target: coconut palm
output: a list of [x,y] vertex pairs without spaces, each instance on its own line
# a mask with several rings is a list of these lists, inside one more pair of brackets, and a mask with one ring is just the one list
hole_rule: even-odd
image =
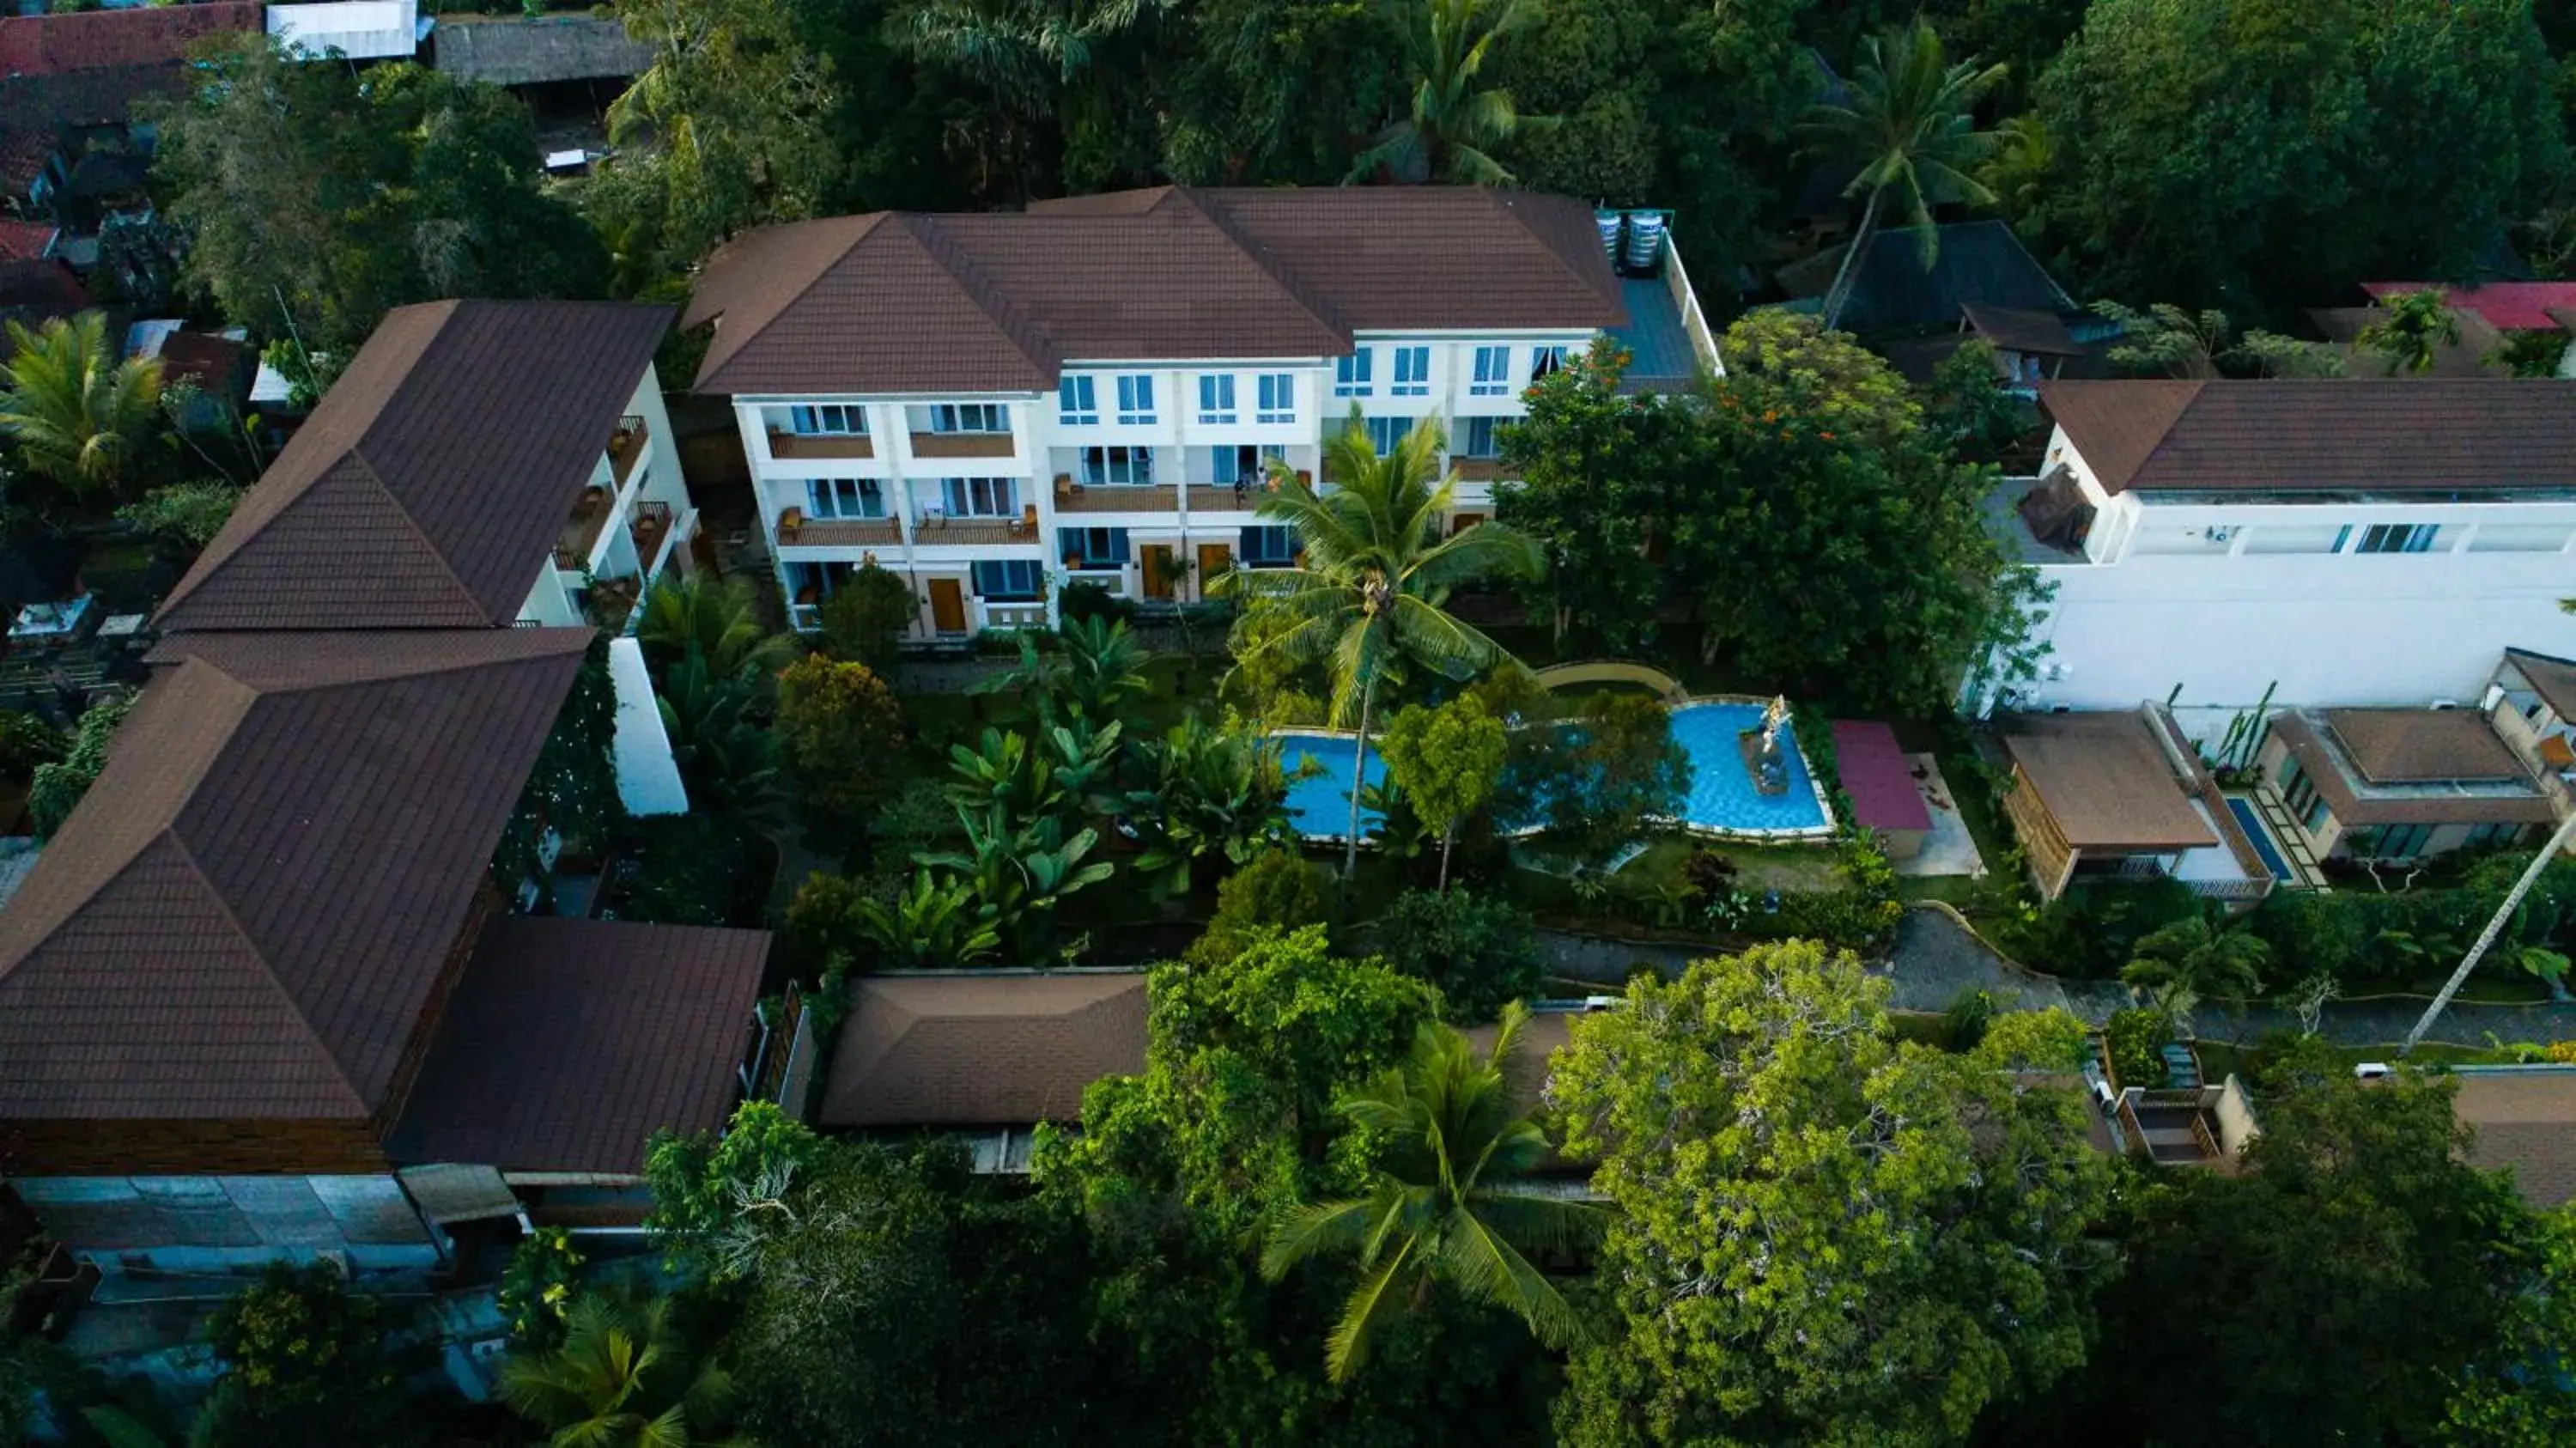
[[[2514,917],[2544,871],[2566,851],[2576,846],[2576,814],[2561,822],[2525,868],[2467,953],[2408,1035],[2399,1052],[2407,1056],[2416,1047]],[[2564,605],[2576,613],[2576,599]]]
[[772,632],[761,619],[756,599],[748,580],[667,571],[644,596],[635,632],[647,660],[661,674],[696,652],[714,675],[729,680],[748,671],[756,675],[772,674],[795,656],[799,645],[792,635]]
[[1017,189],[1025,196],[1029,181],[1029,150],[1046,121],[1059,110],[1068,91],[1093,69],[1095,49],[1133,29],[1148,9],[1158,12],[1171,8],[1172,0],[915,0],[894,15],[886,31],[892,44],[913,59],[954,74],[985,93],[991,110],[985,124],[969,129],[978,138],[979,190],[991,190],[998,167],[1008,166]]
[[78,494],[115,490],[158,416],[162,369],[158,359],[125,359],[108,340],[103,313],[90,310],[70,319],[51,319],[35,332],[13,321],[6,328],[14,355],[0,370],[0,429],[15,439],[31,468]]
[[1362,1364],[1373,1333],[1400,1307],[1420,1308],[1436,1282],[1516,1314],[1549,1346],[1564,1346],[1580,1333],[1572,1308],[1524,1253],[1571,1248],[1597,1229],[1600,1214],[1582,1204],[1510,1191],[1510,1183],[1543,1163],[1552,1147],[1541,1127],[1515,1103],[1511,1066],[1528,1010],[1518,1001],[1505,1008],[1491,1052],[1481,1060],[1458,1030],[1426,1023],[1404,1063],[1339,1103],[1345,1117],[1388,1141],[1369,1196],[1299,1208],[1276,1223],[1262,1256],[1262,1272],[1274,1282],[1300,1261],[1327,1254],[1356,1253],[1362,1274],[1327,1345],[1331,1379],[1342,1382]]
[[2196,915],[2166,924],[2140,938],[2132,948],[2133,957],[2120,973],[2124,983],[2147,991],[2167,1016],[2186,1021],[2193,1004],[2215,993],[2249,998],[2261,989],[2261,973],[2273,959],[2269,944],[2241,925],[2215,925],[2207,916]]
[[1370,714],[1379,682],[1413,664],[1459,681],[1512,658],[1501,646],[1444,608],[1453,588],[1491,576],[1535,577],[1543,565],[1538,545],[1518,531],[1488,520],[1442,537],[1456,479],[1438,475],[1444,436],[1436,419],[1425,418],[1384,457],[1377,455],[1355,408],[1348,426],[1324,445],[1325,471],[1333,490],[1321,493],[1282,461],[1273,460],[1260,515],[1296,530],[1302,552],[1296,566],[1276,569],[1235,569],[1210,581],[1215,591],[1243,593],[1278,621],[1259,631],[1244,657],[1250,663],[1271,656],[1327,664],[1332,686],[1331,718],[1356,724],[1358,743],[1343,878],[1354,870],[1360,827],[1360,782],[1366,779]]
[[1917,231],[1926,270],[1937,261],[1938,235],[1932,208],[1946,201],[1993,207],[1996,195],[1970,173],[1997,149],[1997,135],[1975,130],[1974,106],[2007,72],[2002,64],[1978,69],[1973,60],[1947,65],[1940,38],[1920,17],[1911,24],[1863,40],[1859,69],[1850,84],[1848,101],[1817,103],[1797,126],[1811,154],[1858,163],[1860,169],[1844,195],[1868,197],[1861,223],[1847,247],[1823,306],[1825,327],[1834,328],[1848,299],[1856,260],[1870,244],[1882,210],[1891,200]]
[[1509,185],[1515,179],[1495,155],[1521,135],[1554,126],[1555,118],[1520,115],[1507,90],[1479,85],[1481,73],[1501,38],[1536,21],[1539,9],[1529,0],[1404,0],[1403,26],[1413,87],[1408,113],[1389,124],[1355,160],[1344,184],[1364,181],[1384,169],[1398,182],[1442,181],[1491,186]]
[[776,807],[781,755],[778,737],[751,717],[755,694],[753,681],[741,673],[728,675],[716,672],[694,646],[679,663],[664,671],[655,702],[691,800],[700,809],[752,820],[766,820]]
[[576,1299],[567,1317],[565,1342],[551,1353],[507,1359],[501,1371],[501,1395],[512,1407],[539,1422],[557,1448],[679,1448],[748,1442],[725,1435],[724,1426],[732,1387],[727,1373],[693,1352],[672,1321],[671,1299],[594,1290]]

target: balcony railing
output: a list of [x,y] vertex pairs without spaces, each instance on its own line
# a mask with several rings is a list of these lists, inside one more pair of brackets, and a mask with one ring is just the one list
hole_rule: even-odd
[[1034,516],[1035,510],[1032,506],[1018,518],[999,518],[923,513],[915,519],[914,542],[921,546],[945,546],[1005,543],[1035,543],[1038,539],[1038,530]]
[[896,546],[902,541],[899,525],[893,518],[790,519],[782,514],[779,530],[779,543],[789,546]]
[[613,476],[618,487],[622,490],[649,441],[649,431],[643,417],[629,416],[622,419],[607,449]]
[[1188,489],[1187,504],[1192,514],[1211,513],[1248,513],[1254,511],[1269,491],[1266,487],[1256,484],[1241,489],[1228,485],[1193,485]]
[[1055,497],[1056,509],[1059,513],[1172,512],[1178,509],[1178,490],[1168,485],[1101,485],[1075,484],[1059,476]]
[[930,433],[914,432],[909,435],[912,455],[921,458],[980,458],[1013,456],[1015,449],[1013,437],[1007,433]]
[[772,430],[766,434],[772,458],[788,460],[840,459],[869,459],[875,457],[872,439],[864,435],[793,434]]
[[1452,456],[1450,467],[1460,481],[1489,482],[1497,480],[1502,476],[1502,466],[1499,458]]

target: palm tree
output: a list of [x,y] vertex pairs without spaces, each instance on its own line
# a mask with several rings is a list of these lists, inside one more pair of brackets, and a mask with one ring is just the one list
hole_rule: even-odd
[[577,1299],[568,1314],[566,1341],[551,1353],[507,1359],[501,1370],[501,1395],[512,1407],[539,1422],[557,1448],[676,1448],[746,1442],[723,1434],[732,1387],[727,1373],[693,1352],[672,1323],[671,1299],[593,1290]]
[[782,756],[777,736],[750,717],[755,685],[747,673],[718,674],[704,655],[692,646],[681,662],[665,671],[655,701],[691,800],[700,808],[758,820],[774,807]]
[[1343,184],[1361,182],[1384,168],[1398,182],[1445,181],[1488,186],[1510,185],[1515,179],[1494,154],[1523,133],[1534,133],[1555,125],[1555,118],[1520,115],[1507,90],[1478,86],[1481,72],[1501,38],[1538,20],[1538,8],[1528,0],[1409,0],[1410,14],[1402,16],[1414,85],[1407,115],[1390,123],[1356,159]]
[[[986,93],[991,108],[987,124],[976,127],[980,191],[991,190],[997,159],[1010,165],[1013,182],[1025,199],[1030,178],[1027,152],[1043,122],[1058,109],[1061,95],[1093,68],[1095,47],[1134,28],[1146,8],[1146,0],[919,0],[894,18],[887,31],[893,45],[915,60],[956,73]],[[1170,9],[1171,0],[1151,0],[1155,11]]]
[[2169,923],[2140,938],[2133,947],[2133,958],[2120,972],[2123,982],[2149,992],[2160,1009],[2173,1019],[2186,1021],[2193,1004],[2215,993],[2249,998],[2261,989],[2260,975],[2272,958],[2269,944],[2242,926],[2215,926],[2207,916],[2196,915]]
[[1997,128],[1995,149],[1976,173],[1976,179],[1994,195],[1996,205],[2017,229],[2036,230],[2031,221],[2056,172],[2060,158],[2056,140],[2039,114],[2033,113],[2008,118]]
[[[2411,1054],[2515,915],[2545,869],[2576,842],[2576,814],[2560,824],[2526,867],[2456,969],[2412,1029],[2400,1049],[2400,1056]],[[2569,611],[2576,612],[2576,601],[2570,601]]]
[[674,571],[664,573],[643,599],[635,633],[645,655],[658,674],[678,665],[694,651],[714,675],[729,680],[748,672],[756,676],[771,674],[795,656],[799,645],[792,635],[772,632],[761,619],[757,601],[748,580]]
[[1978,70],[1972,60],[1948,66],[1938,34],[1922,19],[1865,40],[1848,101],[1820,103],[1810,108],[1798,127],[1812,153],[1857,162],[1861,168],[1844,195],[1868,195],[1862,221],[1849,244],[1824,302],[1824,326],[1832,330],[1848,300],[1856,260],[1870,243],[1883,205],[1892,198],[1918,232],[1926,270],[1937,261],[1938,239],[1932,208],[1943,201],[1995,206],[1996,195],[1970,173],[1995,150],[1998,137],[1975,129],[1974,106],[2007,72],[2001,64]]
[[49,320],[35,333],[12,321],[6,329],[15,354],[0,370],[0,425],[18,444],[31,468],[76,493],[115,490],[159,410],[162,366],[157,359],[124,359],[108,341],[103,312],[89,311],[70,319]]
[[1334,490],[1321,493],[1280,460],[1270,464],[1271,490],[1259,504],[1261,516],[1297,530],[1303,561],[1285,569],[1235,569],[1210,582],[1220,592],[1243,592],[1283,621],[1261,632],[1244,659],[1253,661],[1272,654],[1302,662],[1329,662],[1334,721],[1355,720],[1358,737],[1343,879],[1355,869],[1370,714],[1379,682],[1409,662],[1463,680],[1511,657],[1499,644],[1444,609],[1452,588],[1492,576],[1535,577],[1543,565],[1538,545],[1518,531],[1488,520],[1441,537],[1456,481],[1437,472],[1444,438],[1437,420],[1425,417],[1385,458],[1377,455],[1355,409],[1348,427],[1324,445],[1325,470]]
[[1053,655],[1040,652],[1033,637],[1024,632],[1019,639],[1020,660],[1013,668],[974,684],[972,691],[979,694],[1012,693],[1036,700],[1039,718],[1052,719],[1061,710],[1103,726],[1119,720],[1125,700],[1147,693],[1152,686],[1144,671],[1150,655],[1124,622],[1095,616],[1067,621],[1058,632],[1061,650]]
[[1331,1379],[1343,1382],[1364,1360],[1371,1335],[1399,1305],[1419,1308],[1436,1281],[1515,1314],[1548,1346],[1564,1346],[1581,1331],[1573,1310],[1524,1252],[1562,1250],[1585,1240],[1600,1222],[1598,1212],[1582,1204],[1510,1191],[1510,1182],[1540,1166],[1552,1148],[1542,1128],[1515,1104],[1509,1071],[1528,1010],[1518,1001],[1506,1007],[1491,1052],[1481,1060],[1458,1030],[1426,1023],[1404,1063],[1339,1103],[1345,1117],[1388,1142],[1369,1196],[1302,1207],[1276,1223],[1260,1261],[1264,1276],[1275,1282],[1300,1261],[1326,1254],[1356,1253],[1363,1274],[1327,1344]]

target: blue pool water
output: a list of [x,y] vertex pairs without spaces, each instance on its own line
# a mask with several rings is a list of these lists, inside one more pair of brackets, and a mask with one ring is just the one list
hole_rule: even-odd
[[2225,799],[2229,809],[2252,844],[2265,867],[2280,882],[2297,883],[2296,876],[2276,849],[2270,835],[2250,802],[2240,796],[2229,796]]
[[[1778,797],[1759,793],[1746,769],[1737,738],[1743,731],[1760,728],[1763,706],[1747,703],[1695,703],[1672,712],[1671,733],[1690,761],[1692,775],[1681,820],[1692,827],[1739,832],[1822,832],[1829,824],[1792,733],[1784,726],[1789,766],[1788,789]],[[1357,744],[1351,737],[1293,732],[1280,735],[1283,766],[1292,776],[1310,759],[1324,772],[1290,785],[1287,804],[1293,829],[1309,837],[1340,839],[1347,830],[1350,805],[1349,782]],[[1369,755],[1367,782],[1382,785],[1385,768],[1375,751]],[[1363,810],[1364,837],[1383,819],[1376,810]]]

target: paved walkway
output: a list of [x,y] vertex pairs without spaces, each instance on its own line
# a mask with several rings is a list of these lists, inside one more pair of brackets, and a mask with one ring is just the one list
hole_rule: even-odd
[[[1892,981],[1895,1009],[1939,1013],[1969,989],[1986,989],[2016,1009],[2064,1008],[2095,1026],[2131,1002],[2127,990],[2116,982],[2067,980],[2025,970],[1988,947],[1943,910],[1921,907],[1909,910],[1888,959],[1871,967]],[[1671,978],[1709,951],[1685,946],[1627,942],[1542,928],[1538,934],[1554,975],[1617,990],[1641,962]],[[2576,1004],[2496,1004],[2454,1001],[2427,1039],[2461,1045],[2576,1040]],[[2342,1045],[2392,1045],[2403,1040],[2428,1000],[2400,997],[2329,1003],[2318,1030],[2321,1037]],[[2300,1028],[2294,1011],[2274,1006],[2232,1007],[2208,1002],[2193,1011],[2196,1033],[2203,1040],[2244,1043]]]

